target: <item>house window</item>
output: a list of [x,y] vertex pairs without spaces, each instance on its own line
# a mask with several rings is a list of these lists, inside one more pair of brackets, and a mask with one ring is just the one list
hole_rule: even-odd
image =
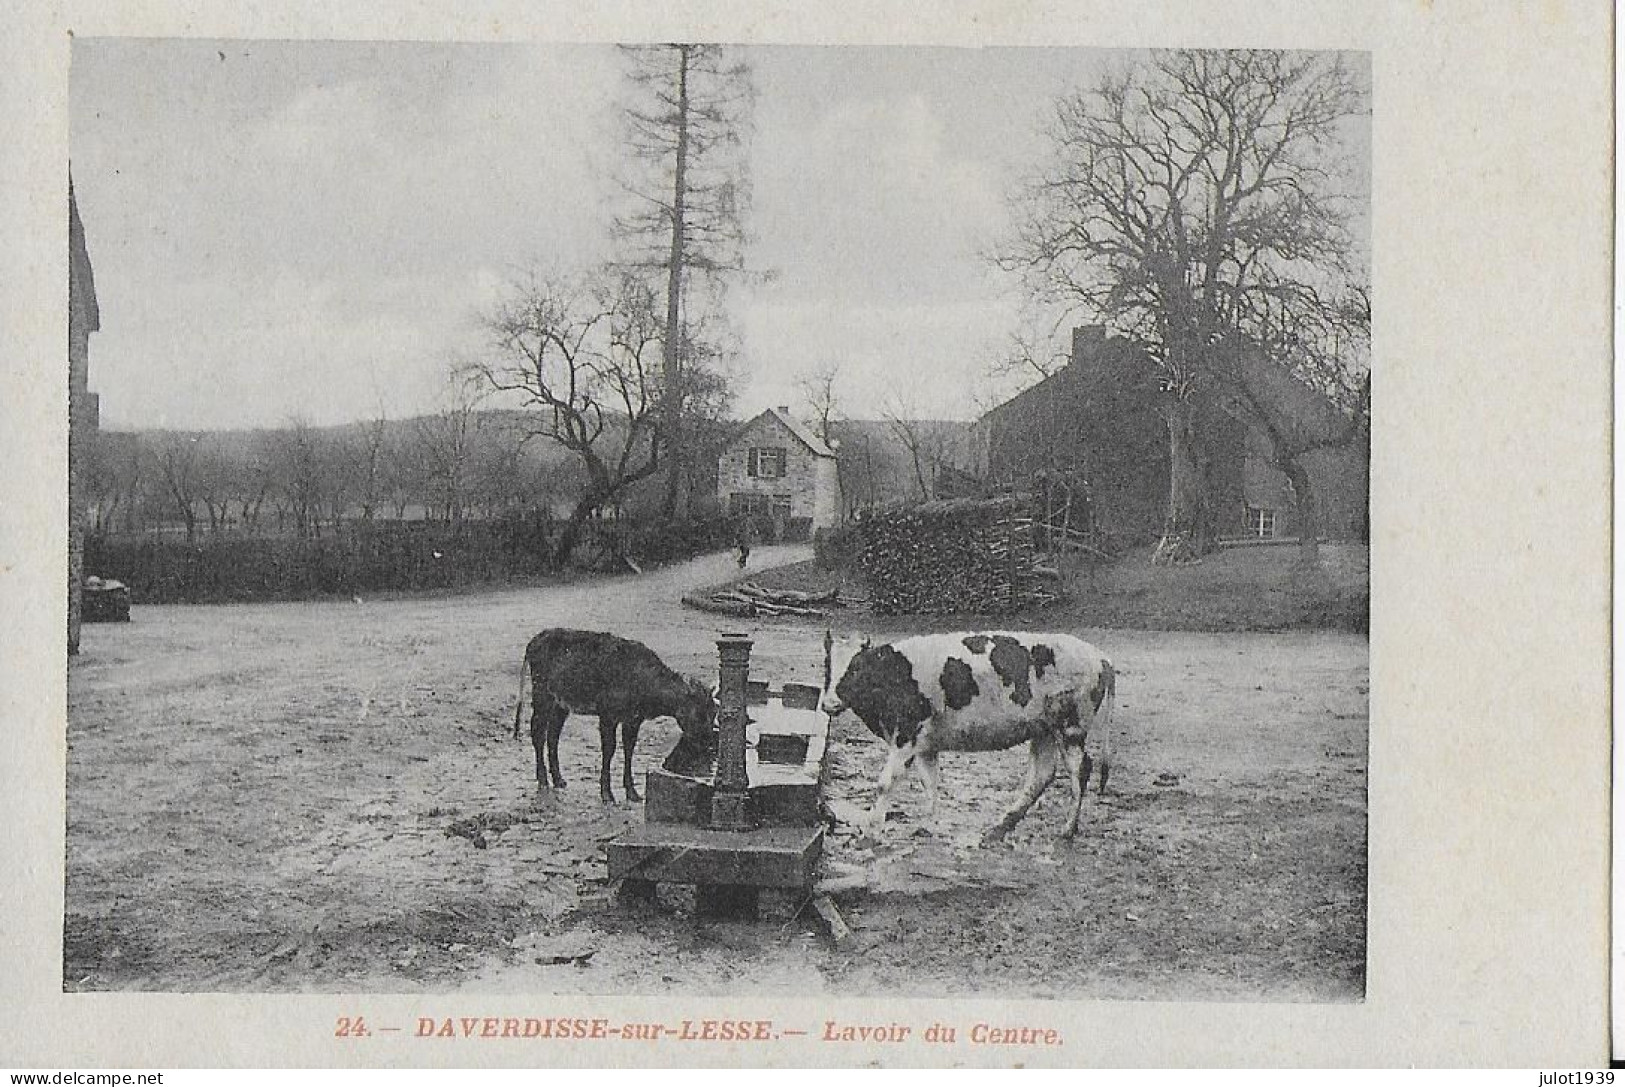
[[1247,510],[1248,530],[1250,534],[1259,538],[1271,538],[1275,536],[1276,530],[1276,515],[1274,510],[1270,509],[1249,506]]
[[736,516],[746,516],[768,520],[787,520],[791,515],[791,496],[787,494],[772,495],[742,492],[735,492],[730,495],[729,508],[730,514]]
[[765,515],[767,508],[767,496],[753,493],[734,492],[730,496],[729,510],[733,516],[752,516]]
[[747,474],[752,477],[769,479],[782,478],[786,473],[787,450],[782,447],[759,447],[748,450],[747,467]]

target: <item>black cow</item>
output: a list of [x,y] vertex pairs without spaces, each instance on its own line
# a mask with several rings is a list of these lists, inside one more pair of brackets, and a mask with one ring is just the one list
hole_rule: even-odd
[[570,712],[597,716],[601,743],[601,798],[613,803],[609,774],[619,727],[623,750],[623,787],[629,801],[642,800],[633,782],[633,755],[642,722],[662,715],[675,718],[683,734],[677,751],[691,761],[703,761],[714,751],[716,702],[703,684],[673,672],[645,645],[605,633],[552,628],[537,635],[527,644],[521,671],[521,687],[514,720],[514,738],[518,738],[523,710],[526,674],[530,678],[533,706],[531,729],[538,786],[564,788],[557,747],[564,723]]

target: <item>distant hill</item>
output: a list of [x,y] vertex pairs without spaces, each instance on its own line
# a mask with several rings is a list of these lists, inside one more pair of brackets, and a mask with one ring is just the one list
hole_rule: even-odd
[[[328,516],[356,516],[368,487],[372,422],[335,425],[240,428],[198,431],[151,428],[101,431],[92,453],[93,505],[98,522],[132,529],[180,521],[173,484],[192,497],[198,509],[233,524],[265,524],[260,506],[280,524],[292,516],[287,507],[305,505]],[[503,509],[544,507],[565,515],[584,485],[583,470],[572,453],[544,437],[520,443],[537,413],[513,410],[484,410],[471,413],[461,438],[460,460],[452,452],[460,443],[443,414],[385,420],[371,488],[376,516],[415,518],[443,515],[452,494],[468,515],[488,515]],[[922,485],[930,492],[941,464],[967,470],[976,464],[974,423],[944,420],[910,421],[905,430],[887,420],[840,421],[832,427],[848,509],[920,498]],[[714,458],[726,436],[710,433],[697,456],[690,494],[703,506],[714,493]],[[659,483],[650,479],[626,494],[626,508],[647,510],[658,506]]]

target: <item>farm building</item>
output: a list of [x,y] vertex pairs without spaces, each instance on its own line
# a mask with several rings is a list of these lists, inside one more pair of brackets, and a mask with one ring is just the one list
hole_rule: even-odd
[[68,582],[68,653],[78,653],[83,595],[86,501],[85,471],[91,443],[98,425],[98,400],[88,387],[89,335],[99,329],[99,312],[84,231],[70,177],[68,211],[69,241],[68,282],[69,298],[68,347],[69,374],[69,473],[68,477],[69,543]]
[[[1042,491],[1045,481],[1065,481],[1076,496],[1071,525],[1130,543],[1154,539],[1162,529],[1168,494],[1168,437],[1156,404],[1155,374],[1132,345],[1095,325],[1074,329],[1071,358],[1059,371],[983,415],[978,424],[979,476],[999,488]],[[1272,464],[1270,438],[1238,420],[1235,405],[1220,398],[1197,406],[1213,531],[1221,537],[1291,537],[1298,528],[1297,498],[1286,476]],[[1314,451],[1304,457],[1316,497],[1320,534],[1332,538],[1361,539],[1367,531],[1368,449],[1359,443]],[[1307,416],[1332,410],[1318,394],[1292,380],[1295,410]]]
[[776,539],[805,539],[812,530],[837,524],[841,507],[836,452],[781,406],[764,411],[743,425],[725,448],[718,461],[717,496],[731,516],[750,516]]

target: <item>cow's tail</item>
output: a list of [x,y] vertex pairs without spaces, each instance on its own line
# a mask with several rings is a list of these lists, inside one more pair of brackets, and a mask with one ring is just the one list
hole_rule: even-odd
[[520,674],[520,685],[513,725],[513,738],[517,740],[521,734],[521,723],[530,664],[528,651],[522,658]]
[[1115,671],[1109,661],[1101,660],[1101,682],[1103,689],[1103,697],[1095,722],[1100,732],[1100,764],[1098,792],[1104,795],[1110,771],[1115,699]]

